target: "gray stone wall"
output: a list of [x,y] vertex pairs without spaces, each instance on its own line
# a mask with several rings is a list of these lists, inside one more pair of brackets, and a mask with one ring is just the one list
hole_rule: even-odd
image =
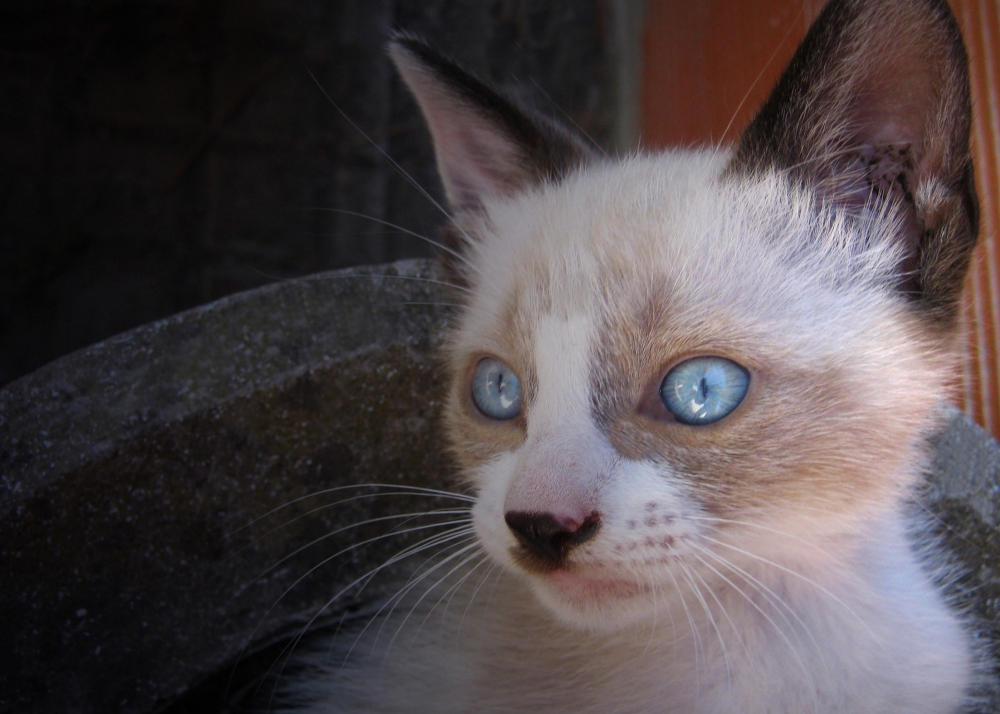
[[562,112],[599,142],[626,135],[613,129],[617,104],[628,100],[621,81],[622,33],[622,0],[208,0],[197,2],[103,0],[99,2],[1,0],[0,19],[0,385],[29,372],[53,358],[130,328],[276,279],[342,267],[432,254],[425,242],[379,220],[434,238],[443,215],[386,162],[381,148],[434,197],[441,198],[426,132],[412,103],[393,74],[383,50],[386,33],[395,26],[417,32],[485,78],[530,103],[556,114]]

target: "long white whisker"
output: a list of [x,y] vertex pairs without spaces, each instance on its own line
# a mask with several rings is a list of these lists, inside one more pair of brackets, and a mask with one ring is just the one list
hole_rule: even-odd
[[[309,630],[315,621],[329,606],[337,596],[335,598],[330,600],[316,613],[309,620],[299,631],[295,637],[289,642],[278,656],[279,660],[287,648],[288,653],[285,657],[281,667],[278,672],[277,677],[279,681],[291,656],[298,644]],[[425,545],[421,550],[431,547],[433,545]],[[270,675],[271,667],[265,676]],[[273,699],[274,690],[272,690],[272,697]],[[383,566],[392,561],[391,559]],[[406,557],[413,554],[409,553]]]
[[[478,544],[463,545],[472,541],[476,541],[476,535],[470,530],[462,534],[464,538],[450,538],[458,541],[447,547],[460,549],[427,570],[422,570],[427,564],[441,555],[444,549],[433,554],[420,565],[411,575],[404,585],[380,607],[361,631],[345,657],[345,662],[361,638],[371,625],[378,619],[385,608],[390,608],[386,614],[372,644],[373,651],[376,646],[396,608],[410,591],[439,568],[450,561],[452,557],[466,552]],[[390,642],[390,647],[395,638],[395,634]]]
[[[452,509],[433,509],[429,511],[413,512],[369,519],[351,524],[337,529],[328,533],[298,550],[293,555],[321,540],[341,532],[373,523],[399,518],[415,518],[425,516],[469,514],[469,508],[454,508]],[[264,539],[268,536],[292,524],[301,519],[320,511],[335,507],[351,501],[385,496],[412,495],[406,492],[383,492],[376,494],[372,494],[344,499],[317,507],[301,514],[253,539],[251,543],[230,554],[227,559],[234,557],[248,548]]]
[[[311,568],[298,578],[272,603],[248,638],[237,659],[240,660],[260,627],[274,609],[288,593],[307,577],[321,567],[342,555],[366,544],[380,540],[387,536],[383,535],[348,547],[324,559]],[[331,598],[317,614],[308,622],[309,626],[333,602],[361,582],[372,577],[383,569],[412,554],[413,549],[422,544],[448,534],[436,534],[405,549],[385,562],[355,580]],[[434,525],[427,525],[396,532],[394,536],[434,527]],[[460,529],[452,529],[471,532],[471,525]]]
[[[368,520],[359,524],[351,524],[326,533],[292,551],[264,570],[250,582],[255,582],[295,556],[321,542],[342,532],[367,524],[405,518],[403,522],[387,532],[352,545],[340,551],[330,558],[335,558],[349,551],[387,538],[394,537],[419,530],[464,524],[472,522],[470,518],[427,524],[413,528],[397,530],[398,526],[427,514],[424,512],[419,512],[415,514],[406,514],[386,516]],[[319,564],[324,564],[331,559],[326,559]],[[465,510],[461,510],[457,513],[469,513]]]
[[[485,551],[481,550],[477,554],[480,558],[479,562],[474,566],[454,585],[444,594],[448,596],[448,600],[442,613],[442,618],[447,617],[448,611],[458,591],[464,584],[483,563],[488,562],[488,557]],[[434,611],[441,602],[442,596],[431,609],[428,616]]]
[[719,640],[722,653],[727,672],[727,679],[731,686],[732,680],[732,664],[723,634],[719,628],[710,607],[702,594],[700,589],[692,576],[691,571],[682,561],[677,561],[682,573],[690,584],[693,592],[700,603],[708,619],[709,623],[715,632]]
[[[315,207],[305,210],[310,210],[339,213],[369,220],[420,239],[460,260],[470,267],[476,268],[465,256],[441,243],[421,234],[391,222],[369,215],[345,209],[322,207]],[[469,288],[461,288],[468,292],[472,292]]]
[[[725,606],[715,592],[715,590],[696,569],[692,568],[690,573],[699,580],[704,586],[717,605],[720,611],[727,621],[749,660],[750,658],[750,652],[739,630],[730,616]],[[728,669],[729,673],[730,685],[732,684],[732,671]],[[720,640],[722,640],[721,632],[720,634]],[[722,647],[727,647],[724,643]]]
[[[306,66],[306,70],[323,95],[345,120],[380,153],[390,164],[396,170],[436,208],[445,216],[470,244],[474,242],[471,237],[443,206],[377,143],[363,131],[331,97],[310,69]],[[458,253],[452,253],[474,270],[481,273],[480,269]]]
[[811,679],[811,674],[803,658],[801,653],[784,631],[754,600],[753,598],[736,585],[724,575],[714,568],[703,559],[699,555],[692,553],[693,556],[730,586],[733,590],[741,595],[760,615],[766,619],[789,648],[803,672],[807,680]]
[[345,656],[343,664],[347,662],[354,649],[372,624],[379,619],[382,613],[387,607],[391,608],[382,620],[382,624],[372,646],[375,647],[388,620],[403,597],[432,571],[426,571],[419,573],[420,569],[448,548],[460,547],[464,550],[468,547],[463,545],[476,536],[470,528],[449,535],[449,537],[427,545],[417,551],[408,554],[407,557],[414,555],[418,552],[452,541],[457,541],[434,553],[411,574],[407,581],[399,590],[386,600],[372,616],[358,634]]
[[713,157],[714,158],[723,144],[725,138],[743,107],[769,67],[774,61],[777,55],[789,37],[799,18],[804,11],[804,6],[799,9],[796,19],[796,23],[791,24],[749,87],[736,108],[732,113],[729,121],[717,143]]
[[696,692],[700,697],[700,659],[699,657],[701,645],[700,633],[698,628],[684,597],[682,589],[673,574],[672,569],[668,568],[665,570],[674,584],[675,590],[681,601],[682,607],[687,617],[692,635],[692,643],[694,648]]
[[[422,549],[423,544],[449,534],[436,534],[406,548],[380,565],[364,574],[339,591],[320,608],[292,640],[282,650],[278,655],[278,660],[290,646],[292,651],[306,631],[329,606],[347,592],[364,581],[369,581],[380,571]],[[272,604],[264,614],[248,638],[237,658],[237,662],[242,658],[260,627],[281,600],[304,579],[331,560],[364,544],[360,543],[344,549],[320,562],[294,581]],[[399,534],[425,529],[433,526],[421,526],[396,533]],[[473,532],[471,526],[452,529],[461,533]],[[275,665],[271,664],[261,681],[265,681]],[[368,543],[373,542],[385,536],[369,539]],[[226,689],[231,685],[232,673]]]
[[536,88],[562,116],[576,128],[603,156],[608,157],[607,151],[568,113],[543,89],[535,79],[531,80]]
[[373,278],[399,280],[406,280],[444,286],[450,289],[466,292],[472,292],[469,288],[448,281],[409,275],[397,275],[386,273],[359,273],[332,275],[328,274],[309,275],[296,279],[304,281],[315,281],[319,282],[335,280],[354,279]]
[[[468,580],[475,571],[485,560],[485,553],[480,549],[467,558],[461,561],[436,583],[428,589],[428,593],[435,588],[444,580],[476,558],[480,558],[479,562],[471,568],[454,584],[443,593],[425,615],[411,641],[411,646],[419,635],[427,621],[444,599],[449,598],[441,615],[443,621],[447,616],[447,612],[452,600],[460,587]],[[411,609],[411,614],[419,604],[419,600]]]
[[[792,631],[796,629],[781,610],[783,609],[789,613],[801,629],[810,639],[813,647],[824,663],[824,667],[828,667],[826,660],[822,655],[824,650],[816,639],[812,632],[795,609],[764,583],[744,569],[708,548],[703,547],[695,543],[690,543],[691,546],[700,552],[712,558],[722,566],[728,568],[754,587],[765,596]],[[705,563],[706,567],[712,567]]]
[[490,566],[481,577],[474,590],[463,612],[459,625],[457,633],[460,636],[465,618],[481,588],[486,581],[499,565],[496,561],[492,561]]
[[787,573],[811,585],[842,607],[862,624],[872,637],[874,642],[881,643],[880,639],[863,618],[859,615],[844,601],[819,583],[792,569],[730,544],[701,534],[702,539],[733,550]]
[[227,538],[231,537],[252,526],[258,522],[281,510],[307,499],[346,490],[366,488],[377,489],[391,488],[398,491],[404,491],[408,495],[426,495],[430,497],[440,497],[474,503],[477,499],[466,494],[422,487],[395,484],[364,483],[327,488],[300,496],[270,510],[237,529],[227,534]]
[[458,308],[464,307],[463,305],[456,303],[434,302],[427,302],[410,301],[401,303],[404,306],[431,306],[435,307]]
[[[392,646],[405,625],[415,610],[427,596],[431,592],[442,582],[472,559],[478,555],[477,551],[456,565],[430,587],[423,592],[404,617],[392,637],[387,647],[387,652]],[[473,542],[445,558],[421,576],[421,581],[448,563],[470,551],[481,547],[478,542],[478,538],[472,538]]]
[[[456,528],[423,541],[417,545],[421,547],[407,549],[391,559],[393,563],[403,559],[408,558],[435,547],[440,546],[451,541],[459,541],[447,547],[463,543],[476,537],[473,529],[470,525],[464,527]],[[414,570],[407,582],[411,581],[416,573],[441,554],[444,548],[432,554]],[[371,578],[359,588],[358,593],[362,592],[372,580]]]
[[[791,540],[798,546],[805,545],[838,565],[843,566],[842,562],[835,558],[818,544],[806,539],[800,534],[792,534],[763,524],[739,520],[706,516],[690,515],[688,519],[727,525],[733,525],[755,529]],[[827,514],[831,512],[802,504],[798,508],[815,510],[822,514]]]
[[[652,594],[653,604],[653,620],[651,628],[650,636],[643,651],[642,657],[645,657],[654,639],[658,616],[658,608],[656,588],[656,584],[650,567],[647,564],[646,573],[649,580]],[[669,606],[667,609],[669,614]]]

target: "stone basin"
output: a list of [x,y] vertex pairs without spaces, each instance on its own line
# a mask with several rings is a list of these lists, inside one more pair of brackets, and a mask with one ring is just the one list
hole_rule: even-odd
[[[398,551],[405,538],[386,537],[336,559],[338,551],[386,532],[394,515],[456,506],[450,499],[417,495],[413,488],[451,489],[451,471],[436,419],[446,379],[437,354],[448,323],[451,297],[432,261],[404,261],[311,276],[241,293],[129,332],[57,360],[0,391],[0,712],[93,712],[222,711],[222,695],[251,687],[305,624],[328,625],[384,599],[387,577],[360,592],[347,586]],[[935,440],[934,469],[919,506],[928,508],[965,572],[952,589],[980,618],[980,637],[996,642],[999,601],[1000,445],[952,408],[944,431]],[[388,484],[391,497],[375,488],[330,489],[368,483]],[[235,663],[265,662],[245,677]],[[359,529],[337,529],[371,519],[385,519]]]

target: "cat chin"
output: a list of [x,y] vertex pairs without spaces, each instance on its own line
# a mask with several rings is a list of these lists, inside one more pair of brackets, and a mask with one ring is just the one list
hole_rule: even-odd
[[565,570],[558,570],[545,575],[534,575],[529,577],[531,587],[538,601],[560,622],[576,629],[605,632],[617,631],[637,624],[651,617],[656,606],[647,588],[634,581],[623,579],[610,580],[589,577]]

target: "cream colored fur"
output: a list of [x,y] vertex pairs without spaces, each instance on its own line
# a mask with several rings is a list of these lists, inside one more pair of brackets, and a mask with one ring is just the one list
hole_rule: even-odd
[[[963,710],[974,675],[971,639],[910,543],[908,503],[926,462],[923,444],[956,371],[951,340],[929,329],[888,278],[898,257],[895,216],[877,211],[853,220],[826,210],[818,198],[777,173],[747,178],[723,176],[729,155],[698,150],[607,161],[531,191],[486,201],[483,212],[462,214],[471,297],[449,342],[448,356],[455,378],[446,416],[454,451],[477,502],[472,512],[479,544],[487,556],[466,563],[401,625],[409,604],[382,627],[373,624],[347,656],[355,637],[311,657],[320,674],[294,689],[306,712],[552,712],[941,714]],[[694,432],[637,417],[633,407],[667,364],[697,353],[726,356],[751,370],[752,390],[732,416]],[[526,573],[510,555],[517,544],[502,516],[512,504],[588,498],[603,515],[598,536],[572,550],[562,575]],[[487,424],[470,413],[464,375],[482,355],[495,355],[520,375],[526,393],[521,425]],[[442,574],[475,552],[465,550],[438,573]]]

